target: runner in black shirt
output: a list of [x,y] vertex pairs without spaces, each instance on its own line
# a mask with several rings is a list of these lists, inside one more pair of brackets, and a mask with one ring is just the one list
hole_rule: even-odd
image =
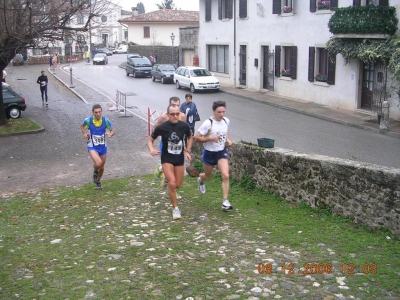
[[[177,204],[176,189],[180,187],[183,181],[184,173],[184,154],[186,151],[186,159],[190,161],[191,157],[192,137],[189,125],[185,122],[178,120],[180,114],[179,107],[170,105],[167,111],[169,120],[161,124],[155,128],[148,141],[148,146],[152,156],[156,156],[160,154],[160,151],[154,148],[154,140],[159,136],[161,136],[162,140],[161,160],[163,171],[168,182],[168,192],[173,209],[173,219],[181,219],[181,214]],[[184,138],[185,134],[188,138],[186,148],[184,148]]]
[[44,100],[46,100],[46,108],[48,105],[48,99],[47,92],[48,78],[45,74],[45,71],[41,71],[41,76],[38,77],[37,83],[40,84],[40,88],[42,100],[42,104],[44,105]]

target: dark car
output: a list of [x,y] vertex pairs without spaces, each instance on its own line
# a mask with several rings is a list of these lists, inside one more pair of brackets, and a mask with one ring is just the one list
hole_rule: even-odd
[[106,54],[104,53],[97,53],[93,58],[93,65],[100,64],[104,64],[104,65],[108,64],[108,59]]
[[96,52],[97,53],[104,53],[108,56],[112,56],[113,54],[114,53],[110,50],[106,48],[99,48],[101,49],[97,49]]
[[21,111],[25,111],[26,107],[25,98],[20,95],[13,90],[8,84],[3,83],[2,86],[2,91],[4,106],[7,118],[10,118],[15,119],[20,117],[21,115]]
[[152,81],[159,80],[160,80],[162,84],[169,82],[173,83],[175,68],[172,64],[154,64],[151,73],[152,77]]
[[14,66],[24,65],[24,59],[22,55],[23,54],[16,54],[12,60],[13,67]]
[[151,73],[152,67],[150,60],[146,57],[128,57],[128,59],[126,67],[126,76],[128,76],[133,73],[133,77],[151,77]]

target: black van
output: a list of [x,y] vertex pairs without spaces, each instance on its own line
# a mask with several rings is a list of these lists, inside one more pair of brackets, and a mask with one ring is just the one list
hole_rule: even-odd
[[130,57],[128,56],[126,68],[126,76],[128,76],[133,73],[133,77],[137,78],[138,77],[151,77],[151,73],[152,67],[150,60],[146,57]]

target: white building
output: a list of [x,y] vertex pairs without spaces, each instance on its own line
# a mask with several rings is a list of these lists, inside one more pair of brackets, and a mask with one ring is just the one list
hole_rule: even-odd
[[172,33],[175,35],[174,45],[179,47],[180,43],[179,28],[192,27],[197,27],[199,24],[199,11],[190,11],[170,9],[162,9],[147,13],[142,14],[138,14],[137,10],[133,9],[131,17],[121,19],[120,22],[128,27],[128,32],[129,42],[140,45],[146,45],[171,46],[171,37]]
[[[314,102],[323,105],[351,110],[362,109],[371,110],[372,96],[382,84],[382,72],[378,64],[365,64],[358,59],[353,59],[348,64],[340,54],[330,57],[325,48],[332,35],[329,30],[328,23],[336,8],[367,4],[396,6],[397,10],[397,18],[399,18],[400,0],[332,0],[328,1],[312,0],[200,0],[200,23],[198,51],[200,65],[209,69],[219,78],[222,84],[244,87],[255,90],[265,90],[275,95]],[[397,105],[399,100],[391,97],[390,117],[400,120],[400,111]]]

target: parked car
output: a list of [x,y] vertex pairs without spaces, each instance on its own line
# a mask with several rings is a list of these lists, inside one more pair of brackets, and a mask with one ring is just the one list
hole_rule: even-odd
[[128,59],[126,67],[126,76],[128,76],[133,73],[133,77],[151,77],[151,73],[152,67],[150,60],[146,57],[129,57],[128,55]]
[[123,53],[127,53],[128,51],[128,46],[126,45],[122,45],[116,49],[115,50],[114,54],[115,53],[119,54]]
[[106,48],[99,48],[101,49],[97,49],[96,52],[97,53],[104,53],[108,56],[112,56],[113,52],[112,54],[112,51]]
[[130,59],[136,57],[140,57],[138,58],[142,57],[140,54],[136,53],[129,53],[131,54],[127,54],[127,62],[130,62]]
[[156,80],[160,80],[162,84],[169,82],[173,82],[175,67],[171,64],[154,64],[151,73],[153,83]]
[[97,53],[93,58],[93,65],[100,64],[104,64],[104,65],[108,64],[108,58],[106,54],[104,53]]
[[7,84],[2,84],[2,91],[4,106],[7,118],[10,118],[15,119],[20,117],[21,115],[21,111],[25,111],[26,107],[26,101],[24,97],[17,93]]
[[192,93],[194,93],[198,90],[211,90],[218,91],[220,87],[220,84],[218,79],[206,69],[199,67],[183,66],[178,68],[175,72],[174,77],[174,81],[177,89],[180,89],[181,87],[185,87],[189,88]]
[[24,65],[24,59],[22,55],[23,54],[16,54],[12,60],[13,67],[14,66]]

